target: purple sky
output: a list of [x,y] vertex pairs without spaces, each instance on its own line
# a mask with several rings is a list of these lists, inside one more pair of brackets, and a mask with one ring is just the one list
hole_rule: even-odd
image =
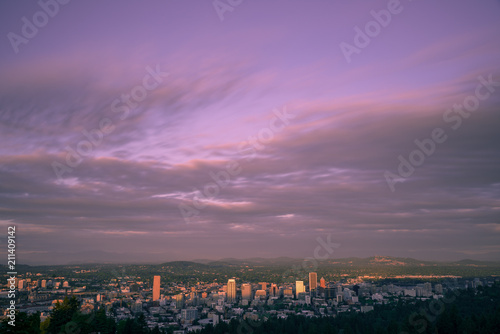
[[[500,1],[446,0],[359,1],[246,0],[219,14],[211,1],[74,1],[54,7],[55,0],[42,0],[52,15],[47,15],[36,1],[5,1],[0,4],[0,151],[0,228],[5,236],[8,226],[17,226],[18,263],[45,264],[87,261],[155,262],[201,258],[312,256],[319,236],[341,244],[333,257],[385,255],[442,260],[472,259],[500,260],[500,110]],[[355,26],[364,31],[374,19],[372,12],[394,9],[385,26],[368,32],[369,43],[346,57],[340,45],[355,47]],[[398,175],[399,157],[417,162],[411,175]],[[228,176],[229,180],[222,189],[214,183],[210,173]],[[435,147],[426,155],[417,151],[416,139]],[[429,144],[435,128],[440,129],[445,142]],[[464,103],[472,103],[471,112],[447,110]],[[85,131],[98,135],[93,142],[86,141]],[[200,198],[205,188],[216,195]],[[162,73],[155,78],[148,73],[157,70]],[[276,113],[290,115],[283,122]],[[226,172],[232,161],[232,175]],[[385,175],[397,176],[388,182]]]

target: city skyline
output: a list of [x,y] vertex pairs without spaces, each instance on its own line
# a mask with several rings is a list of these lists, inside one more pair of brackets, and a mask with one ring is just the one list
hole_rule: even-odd
[[88,263],[159,263],[174,261],[292,257],[299,259],[367,258],[375,255],[443,261],[473,260],[500,261],[500,154],[498,125],[500,121],[500,19],[500,1],[486,0],[479,3],[467,0],[434,2],[401,0],[353,1],[235,1],[229,10],[210,1],[193,5],[179,0],[150,3],[41,0],[36,2],[21,1],[0,3],[0,169],[0,229],[5,236],[9,226],[16,226],[16,263],[36,265]]

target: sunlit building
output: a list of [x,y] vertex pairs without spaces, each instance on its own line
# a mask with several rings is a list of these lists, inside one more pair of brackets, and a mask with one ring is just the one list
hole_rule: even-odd
[[228,280],[227,289],[227,298],[228,302],[234,302],[236,299],[236,284],[235,279],[230,279]]
[[317,274],[316,272],[312,272],[310,273],[309,274],[309,291],[311,292],[317,288]]
[[155,277],[154,275],[153,290],[153,301],[155,301],[159,300],[160,296],[160,276],[156,275]]
[[302,281],[296,281],[296,296],[297,298],[300,293],[305,293],[305,291],[304,282]]
[[242,294],[242,299],[250,300],[251,298],[252,293],[252,289],[250,284],[242,284],[241,290]]

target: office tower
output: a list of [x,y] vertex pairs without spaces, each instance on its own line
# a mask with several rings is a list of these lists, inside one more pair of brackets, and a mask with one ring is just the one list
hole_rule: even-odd
[[320,280],[320,287],[325,288],[326,288],[326,282],[324,278],[322,277]]
[[153,301],[155,301],[159,300],[160,296],[160,276],[156,275],[154,276],[153,289]]
[[296,281],[296,296],[297,298],[300,293],[304,293],[305,291],[305,289],[303,281]]
[[326,288],[325,289],[325,299],[329,300],[330,299],[335,299],[336,293],[336,289],[333,287],[328,287]]
[[276,284],[272,283],[270,289],[270,296],[274,297],[278,297],[279,296],[279,292],[278,288]]
[[234,302],[236,299],[236,284],[235,279],[229,279],[227,285],[227,298],[229,302]]
[[41,281],[41,288],[46,288],[47,286],[47,282],[45,279]]
[[184,306],[184,296],[181,292],[181,294],[179,294],[175,296],[176,302],[176,308],[178,309],[182,309]]
[[317,288],[317,274],[316,272],[312,272],[310,273],[309,274],[309,291],[311,292]]
[[264,290],[257,290],[255,294],[255,299],[265,299],[267,296],[267,292]]
[[432,295],[432,284],[428,282],[426,283],[424,283],[424,289],[427,297],[428,296]]
[[265,282],[259,282],[260,287],[261,285],[261,290],[266,290],[267,288],[267,283]]
[[242,295],[242,299],[251,300],[252,290],[251,285],[249,284],[242,284],[242,289],[241,287]]
[[131,304],[131,308],[132,312],[136,313],[143,312],[143,306],[141,301],[140,300],[136,300],[135,303]]
[[192,321],[197,319],[198,317],[198,310],[195,308],[190,308],[186,309],[182,309],[181,312],[181,318],[186,321]]

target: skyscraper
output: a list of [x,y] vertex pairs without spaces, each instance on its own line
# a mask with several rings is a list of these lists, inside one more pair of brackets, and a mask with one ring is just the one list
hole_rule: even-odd
[[242,284],[241,290],[242,292],[242,299],[250,300],[251,299],[252,289],[250,284]]
[[159,300],[160,296],[160,276],[154,276],[153,289],[153,301],[155,301]]
[[228,302],[234,302],[236,299],[236,284],[235,279],[230,279],[228,280],[227,289],[227,296]]
[[304,293],[305,291],[305,289],[303,281],[296,281],[296,296],[297,298],[300,293]]
[[279,293],[279,292],[278,288],[276,284],[272,283],[271,285],[270,292],[270,296],[275,297],[277,297]]
[[183,295],[182,293],[175,296],[176,302],[176,307],[177,309],[181,309],[184,308],[184,293]]
[[322,277],[320,280],[320,287],[325,288],[326,288],[326,282],[324,278]]
[[315,272],[310,272],[309,275],[309,291],[311,292],[317,288],[317,273]]

